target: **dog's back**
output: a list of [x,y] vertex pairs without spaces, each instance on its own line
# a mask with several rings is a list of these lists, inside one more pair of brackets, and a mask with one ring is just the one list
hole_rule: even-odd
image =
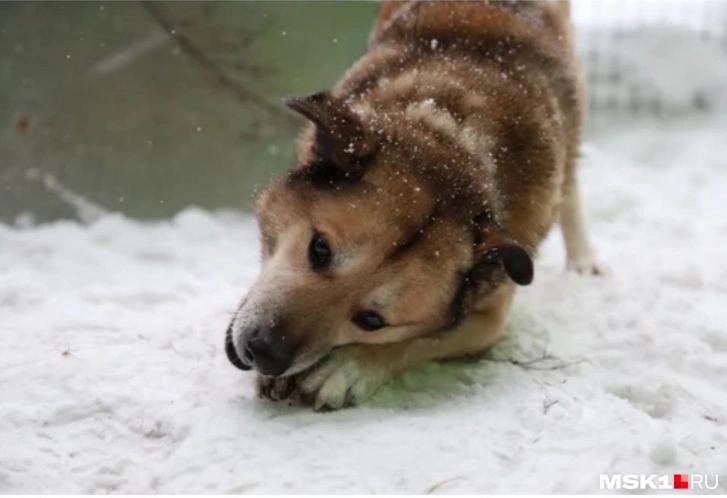
[[463,176],[486,184],[489,208],[495,219],[507,229],[515,240],[532,249],[543,238],[556,215],[564,178],[571,175],[576,154],[581,120],[581,94],[577,68],[572,49],[567,2],[449,1],[445,2],[385,2],[371,36],[369,51],[344,77],[333,93],[345,99],[364,117],[379,116],[378,128],[395,127],[397,136],[407,135],[406,128],[416,123],[426,126],[436,135],[445,135],[472,160],[456,166]]

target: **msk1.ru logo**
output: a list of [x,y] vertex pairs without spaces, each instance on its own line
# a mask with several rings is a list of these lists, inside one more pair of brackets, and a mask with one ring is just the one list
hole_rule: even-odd
[[717,488],[719,484],[719,476],[716,474],[711,475],[703,474],[680,474],[671,475],[663,474],[601,474],[599,482],[601,490],[639,490],[652,489],[656,490],[675,489],[712,490]]

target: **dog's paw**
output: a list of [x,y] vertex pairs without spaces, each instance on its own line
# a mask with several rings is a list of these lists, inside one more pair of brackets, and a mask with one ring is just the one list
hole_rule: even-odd
[[585,256],[577,258],[569,258],[566,265],[568,271],[573,271],[579,274],[584,275],[604,276],[608,275],[608,269],[598,261],[594,255],[590,254]]
[[337,409],[358,404],[372,395],[390,376],[390,372],[385,366],[371,358],[367,358],[361,346],[346,346],[335,350],[314,369],[301,375],[296,385],[296,394],[301,402],[312,405],[316,410]]
[[258,374],[256,380],[256,389],[258,397],[264,399],[268,399],[274,401],[278,401],[288,399],[295,389],[296,383],[296,377],[271,377]]

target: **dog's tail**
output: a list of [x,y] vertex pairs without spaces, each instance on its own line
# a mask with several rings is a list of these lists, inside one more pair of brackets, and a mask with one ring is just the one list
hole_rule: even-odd
[[541,3],[545,5],[545,8],[550,10],[560,17],[566,20],[570,19],[571,9],[570,4],[570,0],[542,0]]
[[[381,0],[378,17],[378,23],[384,23],[390,19],[399,11],[410,7],[410,4],[415,3],[415,1],[409,0]],[[539,0],[540,4],[544,5],[546,9],[550,10],[560,16],[567,19],[570,17],[571,8],[570,5],[570,0]]]
[[382,0],[380,3],[378,18],[378,23],[384,23],[391,19],[397,12],[405,8],[409,8],[413,1],[399,0]]

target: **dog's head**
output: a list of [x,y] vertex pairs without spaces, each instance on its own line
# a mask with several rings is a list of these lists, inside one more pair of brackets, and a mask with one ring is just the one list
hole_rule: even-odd
[[478,298],[509,278],[520,285],[532,280],[532,262],[526,250],[509,240],[484,208],[473,217],[472,206],[453,208],[469,191],[463,183],[457,197],[442,184],[454,185],[459,179],[436,177],[458,160],[456,151],[435,147],[427,151],[427,140],[413,144],[382,132],[341,101],[324,92],[305,98],[288,101],[288,105],[313,122],[299,140],[296,165],[260,195],[256,210],[261,233],[263,256],[262,271],[236,314],[227,332],[227,354],[236,366],[274,376],[295,374],[309,367],[338,346],[351,343],[374,344],[398,342],[453,327],[460,321]]

